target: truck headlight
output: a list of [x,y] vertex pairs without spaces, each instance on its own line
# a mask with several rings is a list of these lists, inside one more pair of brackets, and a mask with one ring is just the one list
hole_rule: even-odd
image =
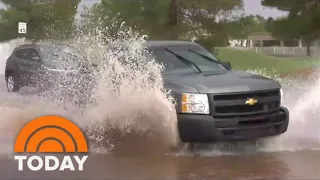
[[209,105],[208,98],[207,94],[194,94],[184,93],[182,94],[181,107],[181,112],[184,113],[203,114],[209,114]]
[[284,89],[280,88],[280,106],[282,106],[283,102],[283,90]]

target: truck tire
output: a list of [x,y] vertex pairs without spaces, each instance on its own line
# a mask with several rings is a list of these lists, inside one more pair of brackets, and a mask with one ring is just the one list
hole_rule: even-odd
[[8,92],[18,92],[20,89],[19,79],[15,73],[9,73],[6,78],[6,84]]

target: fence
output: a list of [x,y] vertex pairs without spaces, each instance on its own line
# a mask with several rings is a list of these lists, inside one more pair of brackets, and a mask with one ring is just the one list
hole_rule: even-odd
[[[249,50],[253,51],[257,53],[262,53],[270,55],[279,56],[306,56],[307,52],[307,51],[306,47],[229,47],[232,48],[240,50]],[[314,56],[320,56],[320,47],[311,47],[311,55]]]

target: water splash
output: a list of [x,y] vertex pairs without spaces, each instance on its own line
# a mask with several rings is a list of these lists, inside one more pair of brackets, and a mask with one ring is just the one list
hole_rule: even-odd
[[[143,154],[166,153],[171,145],[176,145],[179,140],[176,124],[176,116],[172,100],[164,90],[160,72],[163,67],[154,62],[144,50],[143,45],[146,37],[127,29],[117,38],[101,38],[99,33],[93,36],[80,36],[66,43],[71,44],[87,57],[86,60],[100,65],[95,78],[95,87],[92,97],[96,100],[94,104],[90,104],[80,111],[70,101],[70,97],[65,96],[62,102],[52,101],[62,94],[51,93],[43,97],[31,91],[22,90],[19,94],[10,94],[5,92],[3,76],[0,81],[1,86],[0,97],[0,112],[2,116],[2,121],[0,127],[0,141],[3,153],[11,153],[13,140],[19,129],[27,122],[41,115],[52,114],[65,116],[73,120],[86,131],[94,152],[111,152],[124,155],[133,154]],[[284,105],[290,109],[290,125],[287,133],[275,138],[269,138],[265,140],[253,143],[249,142],[234,144],[229,143],[205,145],[199,145],[191,154],[197,153],[203,156],[220,155],[244,154],[265,151],[269,152],[320,148],[320,128],[317,113],[320,109],[319,102],[316,98],[320,88],[319,76],[314,75],[308,79],[283,78],[277,73],[270,77],[264,69],[248,70],[253,73],[264,75],[280,81],[283,86],[285,94],[284,99]],[[5,43],[0,46],[2,58],[0,62],[0,67],[4,68],[6,58],[16,45],[20,44],[24,41],[20,39]],[[111,49],[107,47],[111,44],[116,44],[128,41],[129,49],[124,55],[120,46],[115,46]],[[81,82],[75,84],[73,88],[77,89],[84,86]],[[190,154],[190,150],[181,150],[182,155]],[[72,93],[75,89],[69,89]],[[58,87],[57,92],[62,90]]]
[[[91,96],[94,101],[80,110],[75,107],[70,97],[65,93],[60,93],[67,91],[75,96],[75,99],[79,98],[85,94],[75,94],[79,89],[86,88],[88,85],[81,82],[73,83],[72,88],[59,87],[60,80],[64,80],[66,77],[62,76],[54,80],[54,90],[50,89],[49,93],[39,95],[35,92],[27,93],[27,96],[20,93],[16,94],[9,94],[2,91],[0,107],[3,122],[0,128],[0,132],[5,134],[2,139],[2,146],[12,146],[12,138],[7,138],[6,134],[10,132],[10,137],[15,137],[19,129],[27,122],[39,116],[47,114],[52,114],[61,115],[72,120],[85,130],[87,137],[89,138],[92,151],[103,149],[113,153],[130,154],[143,154],[166,153],[170,147],[175,145],[178,139],[174,106],[167,93],[164,89],[161,74],[162,66],[153,61],[150,55],[145,51],[144,44],[146,37],[129,30],[126,27],[126,31],[119,29],[122,34],[120,39],[108,38],[110,39],[102,38],[102,34],[80,36],[66,43],[71,44],[85,56],[87,61],[99,64],[99,67],[94,75],[94,89]],[[122,46],[116,46],[117,43],[127,42],[129,45],[127,51],[121,51]],[[16,47],[16,43],[8,43],[8,46]],[[0,62],[2,67],[5,63],[5,59]],[[38,43],[45,44],[51,42],[45,41]],[[109,44],[115,44],[111,50]],[[4,82],[0,85],[4,86]]]

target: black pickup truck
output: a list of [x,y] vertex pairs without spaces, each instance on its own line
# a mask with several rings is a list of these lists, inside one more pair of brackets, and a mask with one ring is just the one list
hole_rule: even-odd
[[[165,88],[170,89],[177,102],[176,107],[178,122],[178,126],[180,137],[183,142],[207,142],[228,141],[255,140],[260,138],[279,135],[286,132],[289,124],[289,113],[288,109],[282,106],[282,91],[281,86],[277,81],[257,75],[245,72],[232,71],[230,63],[223,62],[197,43],[182,41],[146,41],[147,48],[153,55],[157,61],[165,65],[165,69],[163,73]],[[33,57],[33,55],[27,55],[28,59],[22,59],[18,47],[9,58],[6,67],[5,77],[9,91],[15,91],[24,83],[17,77],[21,77],[21,73],[28,72],[25,68],[30,67],[29,63],[38,63],[43,61],[41,56]],[[35,47],[23,47],[19,49],[29,48],[28,50],[37,54],[42,53]]]

